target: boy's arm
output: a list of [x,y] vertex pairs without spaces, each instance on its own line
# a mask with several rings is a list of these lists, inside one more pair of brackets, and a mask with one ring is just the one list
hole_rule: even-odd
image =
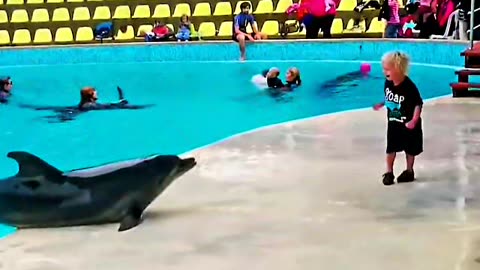
[[250,14],[249,19],[250,23],[252,27],[253,32],[256,34],[259,32],[257,24],[253,16],[251,15]]
[[416,122],[420,119],[423,105],[423,100],[417,87],[415,85],[415,89],[412,89],[414,94],[415,105],[414,114],[412,120]]
[[421,105],[417,105],[416,107],[415,105],[414,114],[412,120],[416,123],[420,119],[422,110],[422,106]]
[[242,33],[239,28],[239,18],[238,16],[239,15],[235,16],[234,21],[234,30],[236,35],[240,34]]

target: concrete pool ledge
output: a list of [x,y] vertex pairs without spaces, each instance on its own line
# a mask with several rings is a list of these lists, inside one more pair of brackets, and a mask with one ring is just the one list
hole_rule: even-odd
[[[214,61],[237,62],[239,57],[238,45],[231,41],[210,41],[206,42],[192,42],[188,44],[178,44],[177,42],[151,43],[93,44],[62,46],[37,46],[0,48],[0,61],[4,67],[13,68],[25,66],[83,64],[149,62],[175,62]],[[246,64],[249,60],[262,61],[315,60],[353,60],[378,61],[386,51],[395,50],[402,50],[411,55],[413,62],[419,63],[458,66],[462,66],[465,62],[460,55],[468,46],[467,42],[462,41],[395,39],[335,39],[323,40],[267,40],[248,45]]]
[[[336,114],[283,124],[249,133],[189,153],[197,158],[199,165],[172,185],[146,212],[144,224],[126,233],[115,232],[119,224],[100,226],[42,230],[25,230],[0,241],[0,269],[34,269],[38,270],[75,269],[260,269],[423,269],[427,270],[478,269],[480,226],[479,178],[480,150],[480,107],[477,101],[455,99],[441,99],[426,103],[424,113],[425,153],[419,158],[416,171],[419,182],[385,187],[380,182],[384,167],[384,146],[385,112],[367,110]],[[400,154],[396,170],[397,176],[405,164]]]

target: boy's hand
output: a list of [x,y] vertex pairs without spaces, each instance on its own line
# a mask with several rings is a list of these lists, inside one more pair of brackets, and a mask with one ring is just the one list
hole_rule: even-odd
[[247,34],[245,36],[251,41],[255,41],[255,40],[251,35]]
[[413,120],[410,121],[405,124],[405,126],[409,129],[414,129],[417,123],[417,121]]
[[384,106],[383,103],[378,103],[380,104],[375,104],[373,107],[374,110],[377,111],[379,110]]

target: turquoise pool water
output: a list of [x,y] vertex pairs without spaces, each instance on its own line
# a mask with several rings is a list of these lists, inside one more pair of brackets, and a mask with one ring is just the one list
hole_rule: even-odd
[[[0,106],[0,140],[5,143],[0,144],[0,179],[18,172],[16,162],[6,158],[7,152],[22,150],[32,152],[62,170],[89,166],[156,153],[167,154],[179,154],[237,133],[267,125],[318,115],[370,106],[383,98],[383,82],[380,65],[372,62],[372,77],[381,77],[362,80],[355,86],[342,86],[331,92],[320,88],[321,83],[348,72],[358,70],[360,64],[358,60],[310,61],[252,61],[244,63],[226,61],[206,62],[173,62],[76,64],[40,66],[13,66],[0,68],[0,74],[12,75],[14,83],[14,97],[8,106]],[[135,111],[90,112],[79,116],[75,121],[64,123],[49,123],[41,117],[51,113],[18,108],[17,103],[40,105],[75,105],[78,101],[79,89],[84,86],[96,86],[101,101],[116,101],[116,85],[121,86],[131,104],[157,104],[153,108]],[[284,73],[288,67],[295,66],[301,70],[304,86],[280,102],[270,97],[250,83],[250,77],[271,66],[279,67]],[[450,94],[448,83],[456,79],[452,68],[414,65],[411,70],[411,77],[417,84],[424,99]],[[0,227],[0,238],[14,232],[12,227]]]

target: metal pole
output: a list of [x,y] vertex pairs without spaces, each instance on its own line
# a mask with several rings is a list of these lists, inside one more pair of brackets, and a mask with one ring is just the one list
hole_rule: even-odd
[[474,29],[475,4],[475,0],[471,0],[470,15],[470,31],[469,35],[470,43],[470,49],[473,49],[474,43],[473,33]]

